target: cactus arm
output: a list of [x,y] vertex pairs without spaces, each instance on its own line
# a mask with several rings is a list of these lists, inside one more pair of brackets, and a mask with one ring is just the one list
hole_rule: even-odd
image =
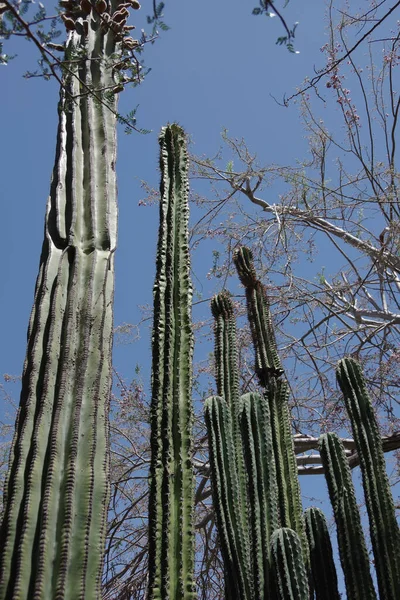
[[340,600],[336,570],[334,562],[332,548],[328,530],[324,514],[319,508],[311,507],[305,511],[306,532],[309,545],[311,574],[315,596],[315,600]]
[[151,599],[187,600],[195,597],[193,577],[194,562],[193,505],[194,478],[191,458],[192,446],[192,432],[191,369],[193,350],[193,338],[191,322],[191,304],[192,294],[188,240],[188,158],[184,131],[174,124],[163,129],[159,137],[161,181],[160,223],[157,256],[157,269],[154,290],[154,310],[152,380],[150,494],[149,509],[149,593]]
[[116,95],[105,103],[82,91],[108,89],[114,86],[109,57],[121,52],[113,32],[100,31],[100,16],[92,10],[91,16],[79,12],[73,31],[68,34],[65,61],[71,59],[60,96],[56,157],[45,223],[45,234],[35,295],[28,331],[28,347],[23,373],[21,399],[5,491],[3,520],[0,535],[0,598],[94,599],[99,597],[109,489],[108,476],[108,409],[111,381],[112,312],[114,281],[114,257],[117,222],[115,162]]
[[212,484],[213,502],[226,573],[227,588],[232,596],[238,600],[253,600],[250,550],[245,525],[246,514],[241,513],[240,489],[237,474],[231,412],[225,400],[219,397],[211,397],[206,400],[204,409],[208,434]]
[[375,600],[376,596],[371,577],[369,565],[369,559],[363,532],[350,471],[342,444],[337,435],[332,433],[321,435],[319,442],[319,448],[337,528],[339,552],[342,566],[345,577],[345,581],[348,598],[356,600]]
[[227,292],[223,292],[213,297],[211,301],[211,309],[214,320],[214,340],[215,338],[214,350],[216,373],[217,394],[222,397],[232,406],[232,416],[238,415],[239,409],[239,376],[237,356],[236,325],[234,314],[233,305],[230,296]]
[[364,491],[370,525],[370,530],[379,590],[382,600],[398,600],[400,596],[400,532],[395,515],[394,504],[386,471],[386,466],[378,427],[360,365],[353,359],[347,358],[340,361],[337,370],[337,378],[345,399],[346,408],[351,420],[353,434],[360,459]]
[[278,354],[269,306],[264,287],[257,277],[253,262],[253,256],[251,251],[245,247],[241,247],[235,253],[233,258],[241,283],[245,286],[248,311],[248,316],[252,334],[255,353],[256,365],[255,363],[256,373],[260,380],[261,385],[266,386],[271,376],[280,376],[283,372],[282,365]]
[[276,529],[271,538],[271,562],[272,576],[274,581],[275,597],[279,600],[309,600],[309,590],[305,565],[302,552],[302,544],[299,537],[296,532],[288,528]]
[[254,579],[254,585],[256,596],[259,600],[269,597],[269,544],[272,533],[278,526],[276,478],[268,401],[258,394],[251,393],[242,396],[243,406],[241,421],[242,436],[249,490],[249,512],[251,527],[251,545],[253,557]]

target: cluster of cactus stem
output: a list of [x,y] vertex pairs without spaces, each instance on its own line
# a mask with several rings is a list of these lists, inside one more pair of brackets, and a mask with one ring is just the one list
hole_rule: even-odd
[[[99,599],[109,488],[108,407],[111,384],[112,315],[117,216],[115,168],[115,112],[83,89],[110,89],[114,71],[106,59],[114,56],[125,33],[126,5],[110,8],[104,0],[75,2],[63,0],[65,25],[70,32],[66,50],[84,48],[86,54],[70,66],[61,90],[56,158],[45,223],[45,234],[29,330],[20,404],[5,486],[3,519],[0,530],[0,600],[95,600]],[[240,280],[245,288],[260,392],[240,395],[234,308],[226,291],[213,298],[217,395],[206,400],[205,415],[208,432],[214,510],[224,564],[227,600],[338,600],[340,596],[327,526],[321,510],[312,508],[303,513],[288,403],[289,390],[277,349],[266,291],[255,272],[251,251],[239,247],[234,258]],[[191,395],[193,346],[188,228],[188,158],[184,131],[176,124],[163,129],[159,138],[161,181],[160,220],[154,291],[149,522],[149,600],[192,600],[195,596],[194,561],[192,433],[193,415]],[[360,460],[380,600],[400,600],[400,537],[378,428],[359,363],[349,357],[340,361],[336,375],[344,397]],[[349,600],[377,598],[350,472],[341,440],[334,434],[323,434],[318,442],[337,528],[339,550]],[[128,4],[138,9],[136,0]]]
[[[108,410],[111,386],[111,358],[113,325],[114,257],[117,229],[116,162],[116,95],[105,105],[90,91],[111,89],[115,84],[111,62],[121,54],[115,32],[101,30],[104,12],[99,3],[62,1],[65,10],[64,21],[69,32],[65,50],[65,68],[60,92],[59,117],[55,163],[45,219],[45,233],[33,306],[28,331],[28,345],[22,380],[22,392],[4,494],[4,509],[0,533],[0,600],[21,600],[44,599],[97,600],[100,595],[109,490],[109,437]],[[133,0],[131,6],[138,9],[138,4]]]
[[[255,369],[261,392],[240,395],[233,305],[228,292],[222,292],[212,300],[211,308],[215,321],[215,355],[217,395],[206,400],[205,417],[208,431],[213,501],[226,577],[226,598],[242,600],[309,600],[339,600],[338,581],[325,517],[319,509],[313,507],[303,512],[292,436],[287,384],[279,357],[265,288],[257,278],[251,252],[244,247],[237,249],[234,259],[240,280],[245,287],[248,313],[255,354]],[[361,466],[380,600],[395,600],[400,598],[400,534],[387,475],[380,436],[360,365],[350,357],[339,361],[337,376],[350,418]],[[362,528],[349,466],[342,443],[335,434],[323,434],[318,442],[337,528],[339,552],[349,600],[377,598],[370,570],[370,562]]]

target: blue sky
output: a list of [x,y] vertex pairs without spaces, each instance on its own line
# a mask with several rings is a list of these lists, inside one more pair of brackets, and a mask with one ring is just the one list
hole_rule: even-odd
[[[220,132],[225,126],[231,135],[245,137],[249,145],[264,161],[290,163],[305,152],[306,145],[296,107],[284,108],[278,105],[270,95],[280,98],[294,91],[314,65],[323,62],[319,49],[324,44],[323,7],[318,3],[292,3],[286,11],[289,24],[300,21],[296,48],[301,54],[294,55],[274,43],[282,31],[278,20],[252,16],[253,4],[238,1],[213,3],[176,0],[166,3],[165,20],[171,28],[152,46],[146,47],[145,62],[152,70],[141,87],[123,92],[120,98],[120,110],[123,114],[138,105],[138,126],[153,130],[149,135],[125,135],[120,127],[118,143],[119,238],[116,271],[115,324],[138,321],[136,306],[151,303],[158,213],[156,208],[139,207],[138,202],[144,195],[139,182],[145,180],[158,188],[158,151],[157,138],[160,128],[168,122],[178,121],[193,139],[193,151],[198,154],[214,154],[220,146]],[[19,56],[0,70],[3,109],[0,114],[2,138],[1,147],[4,263],[0,297],[0,312],[2,339],[7,341],[1,349],[0,361],[2,373],[20,374],[24,357],[27,324],[31,308],[42,239],[44,214],[54,156],[57,119],[58,85],[38,79],[23,79],[22,75],[27,69],[34,70],[37,57],[33,45],[20,40],[7,42],[5,51]],[[129,350],[114,348],[117,365],[125,376],[144,352],[130,345]],[[196,276],[204,283],[203,293],[206,298],[215,290],[215,282],[205,282],[204,277],[211,265],[211,256],[195,257]],[[151,11],[151,2],[143,2],[140,14],[142,21]]]
[[[305,155],[307,147],[297,107],[284,108],[274,100],[293,93],[307,75],[312,75],[314,67],[324,66],[320,49],[327,40],[323,18],[325,8],[322,2],[291,2],[285,12],[289,24],[299,21],[295,46],[299,53],[294,55],[274,43],[282,31],[278,20],[251,16],[256,0],[207,1],[166,0],[165,20],[171,29],[161,35],[155,44],[146,48],[145,62],[152,70],[141,87],[122,92],[119,109],[123,114],[138,105],[138,126],[153,130],[149,135],[125,135],[120,127],[118,142],[119,239],[116,266],[115,326],[136,322],[141,317],[136,305],[151,304],[158,221],[158,208],[137,206],[144,194],[139,182],[144,179],[157,188],[159,179],[157,138],[160,128],[168,122],[178,121],[186,130],[193,141],[192,150],[197,154],[214,154],[220,146],[220,131],[226,127],[232,136],[243,137],[264,162],[291,164]],[[21,75],[28,69],[34,70],[36,57],[34,45],[19,40],[8,42],[4,49],[19,56],[0,70],[2,101],[0,120],[2,142],[0,149],[3,238],[3,255],[0,291],[0,373],[21,374],[25,351],[27,326],[31,308],[43,234],[43,222],[55,149],[58,89],[56,83],[36,79],[24,80]],[[144,329],[139,343],[114,347],[114,365],[125,378],[133,377],[136,363],[142,364],[147,378],[150,359],[150,332]],[[197,254],[194,261],[196,276],[202,283],[203,298],[209,298],[216,288],[216,282],[204,278],[211,266],[211,253],[206,249]],[[315,496],[324,482],[318,475],[307,489],[307,495]],[[208,304],[204,303],[196,312],[196,317],[208,318]],[[141,20],[151,11],[151,1],[142,2]]]

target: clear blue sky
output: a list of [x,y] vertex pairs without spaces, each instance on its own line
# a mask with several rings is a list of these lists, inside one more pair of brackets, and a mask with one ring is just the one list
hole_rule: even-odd
[[[166,0],[165,20],[171,28],[152,46],[146,47],[145,62],[152,70],[141,87],[121,93],[120,112],[126,112],[139,104],[138,125],[153,130],[149,135],[124,135],[121,127],[118,141],[119,237],[116,270],[115,325],[136,322],[139,318],[136,305],[151,304],[158,215],[157,207],[139,207],[138,202],[143,196],[139,181],[143,179],[158,187],[158,149],[157,138],[160,128],[168,122],[177,121],[186,129],[194,143],[192,150],[197,154],[214,154],[220,145],[220,132],[225,126],[232,135],[245,138],[251,148],[265,162],[290,164],[305,154],[307,146],[296,106],[284,109],[273,100],[292,93],[314,69],[324,64],[320,49],[327,40],[323,18],[324,6],[322,2],[291,2],[285,12],[289,24],[299,21],[296,49],[301,53],[294,55],[274,43],[282,31],[278,20],[251,16],[257,0],[228,0],[195,2],[191,0]],[[53,162],[56,135],[58,90],[56,83],[36,79],[24,80],[21,75],[26,70],[35,68],[36,53],[33,45],[20,40],[7,43],[4,50],[19,57],[0,69],[2,96],[0,151],[3,237],[3,252],[0,303],[0,373],[21,374],[25,352],[26,335],[42,241],[45,208]],[[136,364],[150,361],[150,333],[145,330],[141,342],[127,346],[114,346],[114,364],[123,376],[129,379]],[[196,275],[203,284],[203,297],[209,297],[215,289],[215,281],[206,281],[205,276],[211,265],[211,256],[205,252],[195,257]],[[141,18],[151,12],[151,1],[143,0]],[[202,308],[204,318],[208,318],[208,304]],[[323,483],[317,476],[312,488]]]
[[[322,58],[319,49],[324,44],[323,9],[319,2],[303,3],[292,2],[286,12],[289,23],[300,22],[296,47],[301,53],[295,56],[274,44],[282,29],[277,20],[251,16],[254,2],[194,2],[190,0],[166,1],[165,20],[171,28],[152,46],[146,47],[145,62],[153,69],[141,87],[123,92],[119,100],[122,114],[140,104],[138,114],[139,126],[153,130],[151,134],[126,136],[121,128],[118,141],[119,243],[116,265],[115,325],[137,321],[136,305],[151,303],[158,213],[156,208],[140,208],[137,203],[143,196],[139,180],[144,179],[158,187],[158,151],[157,138],[160,128],[168,122],[178,121],[192,137],[194,152],[213,154],[219,148],[221,128],[226,127],[233,136],[243,136],[264,161],[289,163],[304,153],[306,146],[296,108],[286,109],[278,106],[270,94],[278,98],[292,91]],[[2,96],[1,126],[2,140],[0,150],[2,178],[3,260],[0,301],[0,329],[3,342],[0,357],[1,372],[20,374],[24,357],[27,324],[31,307],[43,233],[43,220],[53,162],[56,135],[58,90],[56,83],[35,79],[26,80],[21,76],[27,69],[34,70],[37,57],[32,43],[9,41],[5,47],[6,53],[19,55],[9,65],[0,69]],[[143,350],[130,345],[129,350],[115,348],[117,365],[127,377],[136,361],[142,358]],[[212,263],[209,256],[196,259],[197,276],[203,280]],[[151,10],[151,2],[143,1],[141,13],[142,20]],[[204,283],[203,293],[205,297],[215,289],[215,282]]]

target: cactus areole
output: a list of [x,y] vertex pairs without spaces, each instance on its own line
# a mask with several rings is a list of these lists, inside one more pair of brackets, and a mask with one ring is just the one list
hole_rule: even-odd
[[27,353],[24,366],[20,404],[5,486],[3,518],[0,533],[0,600],[99,599],[109,490],[108,411],[111,381],[111,351],[113,316],[114,266],[117,220],[115,163],[116,155],[116,125],[115,60],[126,54],[130,38],[125,37],[127,10],[119,9],[115,2],[62,0],[63,20],[68,33],[63,68],[63,83],[60,95],[56,156],[45,222],[45,233],[33,308],[29,324]]

